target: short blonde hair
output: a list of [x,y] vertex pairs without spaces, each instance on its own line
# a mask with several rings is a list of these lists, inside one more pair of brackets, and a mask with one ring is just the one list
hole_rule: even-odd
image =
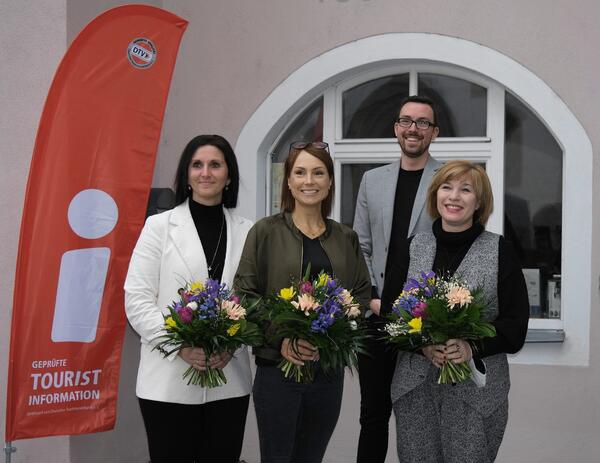
[[464,160],[454,160],[446,163],[435,174],[429,186],[427,194],[427,211],[432,218],[437,219],[440,215],[437,206],[437,192],[441,185],[455,179],[466,177],[472,182],[475,195],[479,205],[473,216],[473,223],[479,222],[481,225],[485,226],[493,210],[493,196],[490,182],[486,172],[481,166]]

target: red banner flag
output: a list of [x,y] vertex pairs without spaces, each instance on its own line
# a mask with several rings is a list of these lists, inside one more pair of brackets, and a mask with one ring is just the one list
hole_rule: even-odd
[[46,100],[35,144],[25,198],[15,279],[10,349],[6,425],[6,440],[95,432],[111,429],[115,422],[120,358],[125,326],[123,284],[132,250],[143,223],[169,87],[180,41],[188,22],[159,8],[135,5],[110,9],[88,24],[70,46],[58,69]]

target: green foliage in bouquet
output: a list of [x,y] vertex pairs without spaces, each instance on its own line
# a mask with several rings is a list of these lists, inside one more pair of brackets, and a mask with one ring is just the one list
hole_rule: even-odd
[[273,343],[283,338],[289,338],[293,347],[299,339],[308,341],[319,350],[319,360],[306,362],[302,367],[283,359],[279,365],[286,378],[291,377],[297,382],[313,382],[316,365],[326,374],[338,372],[346,367],[357,367],[357,352],[364,352],[364,329],[358,322],[361,313],[359,305],[348,290],[340,286],[338,282],[322,271],[312,282],[308,280],[308,269],[303,280],[279,291],[278,294],[269,296],[263,303],[263,317],[270,325],[269,331],[275,335],[270,338]]
[[[180,299],[168,307],[169,315],[164,315],[164,328],[166,332],[155,347],[166,357],[186,347],[199,347],[203,349],[207,358],[214,354],[222,353],[227,351],[232,353],[243,345],[254,346],[262,344],[264,336],[258,325],[248,319],[252,307],[248,309],[244,308],[239,298],[231,293],[226,286],[215,280],[208,279],[204,282],[194,282],[186,284],[179,292]],[[187,383],[210,388],[226,384],[227,380],[223,370],[207,367],[203,372],[191,366],[183,373],[183,380],[188,379]]]
[[[390,321],[384,328],[389,342],[398,346],[401,350],[416,351],[428,345],[442,344],[451,339],[465,339],[476,340],[497,335],[494,326],[483,319],[487,304],[480,289],[470,291],[467,285],[454,278],[436,276],[433,272],[427,273],[421,272],[420,279],[409,279],[393,306]],[[441,369],[438,384],[456,383],[467,380],[471,377],[470,367],[467,363],[456,364],[452,362],[446,362]]]

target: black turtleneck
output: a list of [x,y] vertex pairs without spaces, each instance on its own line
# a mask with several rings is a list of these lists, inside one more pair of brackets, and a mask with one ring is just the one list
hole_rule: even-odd
[[[476,357],[480,358],[499,353],[516,353],[522,346],[526,336],[529,317],[529,306],[527,290],[520,262],[511,244],[501,237],[499,243],[498,270],[498,316],[492,324],[496,327],[497,337],[486,338],[475,343]],[[438,218],[433,224],[432,230],[436,239],[436,252],[432,269],[438,274],[447,273],[453,274],[459,266],[474,241],[483,232],[484,227],[477,223],[465,231],[454,233],[442,230],[441,219]],[[382,299],[382,311],[389,312],[394,301],[401,292],[407,277],[410,258],[409,250],[410,239],[393,260],[389,259],[384,286],[384,293]]]
[[207,268],[210,268],[209,273],[209,278],[221,281],[225,259],[227,238],[227,225],[225,219],[222,205],[208,206],[195,202],[190,197],[189,202],[190,211],[202,245],[205,255]]

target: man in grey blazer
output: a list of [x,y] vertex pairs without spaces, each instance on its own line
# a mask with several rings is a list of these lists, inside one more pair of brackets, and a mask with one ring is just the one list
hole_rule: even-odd
[[354,228],[358,235],[363,253],[370,272],[373,290],[367,320],[371,334],[376,336],[367,343],[370,356],[359,355],[359,376],[361,391],[360,436],[358,448],[357,462],[383,463],[386,457],[388,442],[388,425],[392,409],[390,394],[390,386],[394,371],[396,357],[378,337],[386,308],[381,309],[381,300],[385,271],[388,259],[393,259],[405,241],[417,232],[431,229],[432,220],[426,212],[425,201],[430,180],[441,164],[430,156],[429,146],[439,133],[434,102],[427,97],[411,96],[402,101],[394,128],[402,153],[399,161],[366,172],[362,179],[358,195],[354,223]]

